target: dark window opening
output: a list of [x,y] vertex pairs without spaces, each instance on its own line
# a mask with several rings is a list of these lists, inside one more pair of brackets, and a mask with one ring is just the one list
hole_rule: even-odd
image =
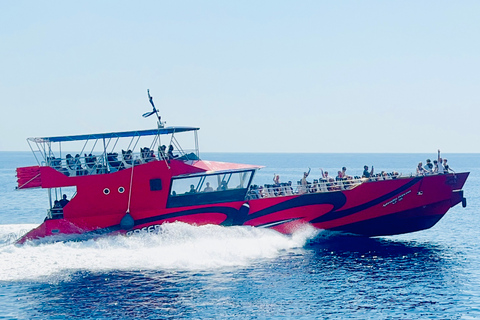
[[162,184],[161,179],[151,179],[150,182],[150,190],[153,191],[158,191],[162,190]]

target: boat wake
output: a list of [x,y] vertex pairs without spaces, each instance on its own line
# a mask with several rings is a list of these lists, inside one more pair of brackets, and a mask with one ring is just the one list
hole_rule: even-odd
[[21,280],[54,281],[66,278],[71,274],[78,271],[141,270],[207,270],[226,267],[248,266],[260,260],[275,258],[291,250],[300,249],[311,239],[318,235],[318,230],[308,226],[288,236],[272,230],[242,226],[234,227],[223,227],[214,225],[194,226],[182,223],[163,224],[157,233],[135,234],[129,237],[119,235],[84,241],[70,241],[50,243],[30,243],[20,246],[14,244],[16,239],[34,226],[30,225],[0,225],[0,281],[17,281]]

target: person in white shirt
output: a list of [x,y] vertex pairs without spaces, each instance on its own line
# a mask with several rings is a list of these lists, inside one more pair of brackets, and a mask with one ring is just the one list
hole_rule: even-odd
[[442,174],[444,173],[444,168],[442,163],[442,159],[440,154],[440,150],[438,150],[438,155],[437,164],[435,168],[437,170],[434,170],[435,173]]

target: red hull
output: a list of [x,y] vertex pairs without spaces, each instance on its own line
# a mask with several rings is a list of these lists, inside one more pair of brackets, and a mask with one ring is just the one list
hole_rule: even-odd
[[[42,178],[35,180],[44,188],[75,186],[78,192],[63,209],[63,215],[46,221],[20,239],[19,243],[48,236],[62,234],[82,234],[96,236],[100,234],[137,232],[141,230],[152,231],[162,223],[178,221],[199,225],[214,224],[226,226],[235,225],[246,225],[260,227],[269,227],[283,233],[291,233],[300,225],[308,223],[319,229],[334,230],[369,236],[390,235],[427,229],[434,225],[450,208],[462,201],[463,195],[461,190],[469,173],[434,175],[365,182],[350,190],[312,193],[247,200],[229,201],[220,200],[200,205],[194,203],[202,203],[199,195],[195,197],[201,202],[173,202],[171,195],[172,176],[207,172],[211,167],[222,168],[222,163],[196,161],[190,162],[171,160],[170,162],[154,161],[131,168],[112,173],[69,177],[48,166],[39,167]],[[160,181],[160,187],[152,187],[152,180]],[[223,164],[231,170],[233,164]],[[126,216],[127,210],[133,220]]]

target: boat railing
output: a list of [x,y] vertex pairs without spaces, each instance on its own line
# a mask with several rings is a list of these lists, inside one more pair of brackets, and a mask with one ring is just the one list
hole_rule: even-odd
[[118,171],[153,161],[167,161],[171,159],[175,159],[184,161],[193,160],[199,160],[195,152],[184,153],[177,152],[173,152],[173,156],[160,152],[155,153],[152,149],[146,148],[142,148],[140,152],[132,152],[131,150],[123,151],[120,155],[115,152],[110,152],[106,154],[101,154],[97,155],[91,154],[84,154],[84,156],[67,154],[64,158],[47,157],[43,165],[51,167],[67,176],[77,176],[101,174],[109,173]]
[[299,181],[297,185],[293,185],[288,183],[281,183],[278,185],[270,185],[258,186],[254,185],[250,187],[247,197],[249,199],[267,198],[283,196],[316,193],[350,190],[369,180],[368,178],[352,177],[351,178],[337,179],[326,179],[314,180],[314,182],[303,185]]

